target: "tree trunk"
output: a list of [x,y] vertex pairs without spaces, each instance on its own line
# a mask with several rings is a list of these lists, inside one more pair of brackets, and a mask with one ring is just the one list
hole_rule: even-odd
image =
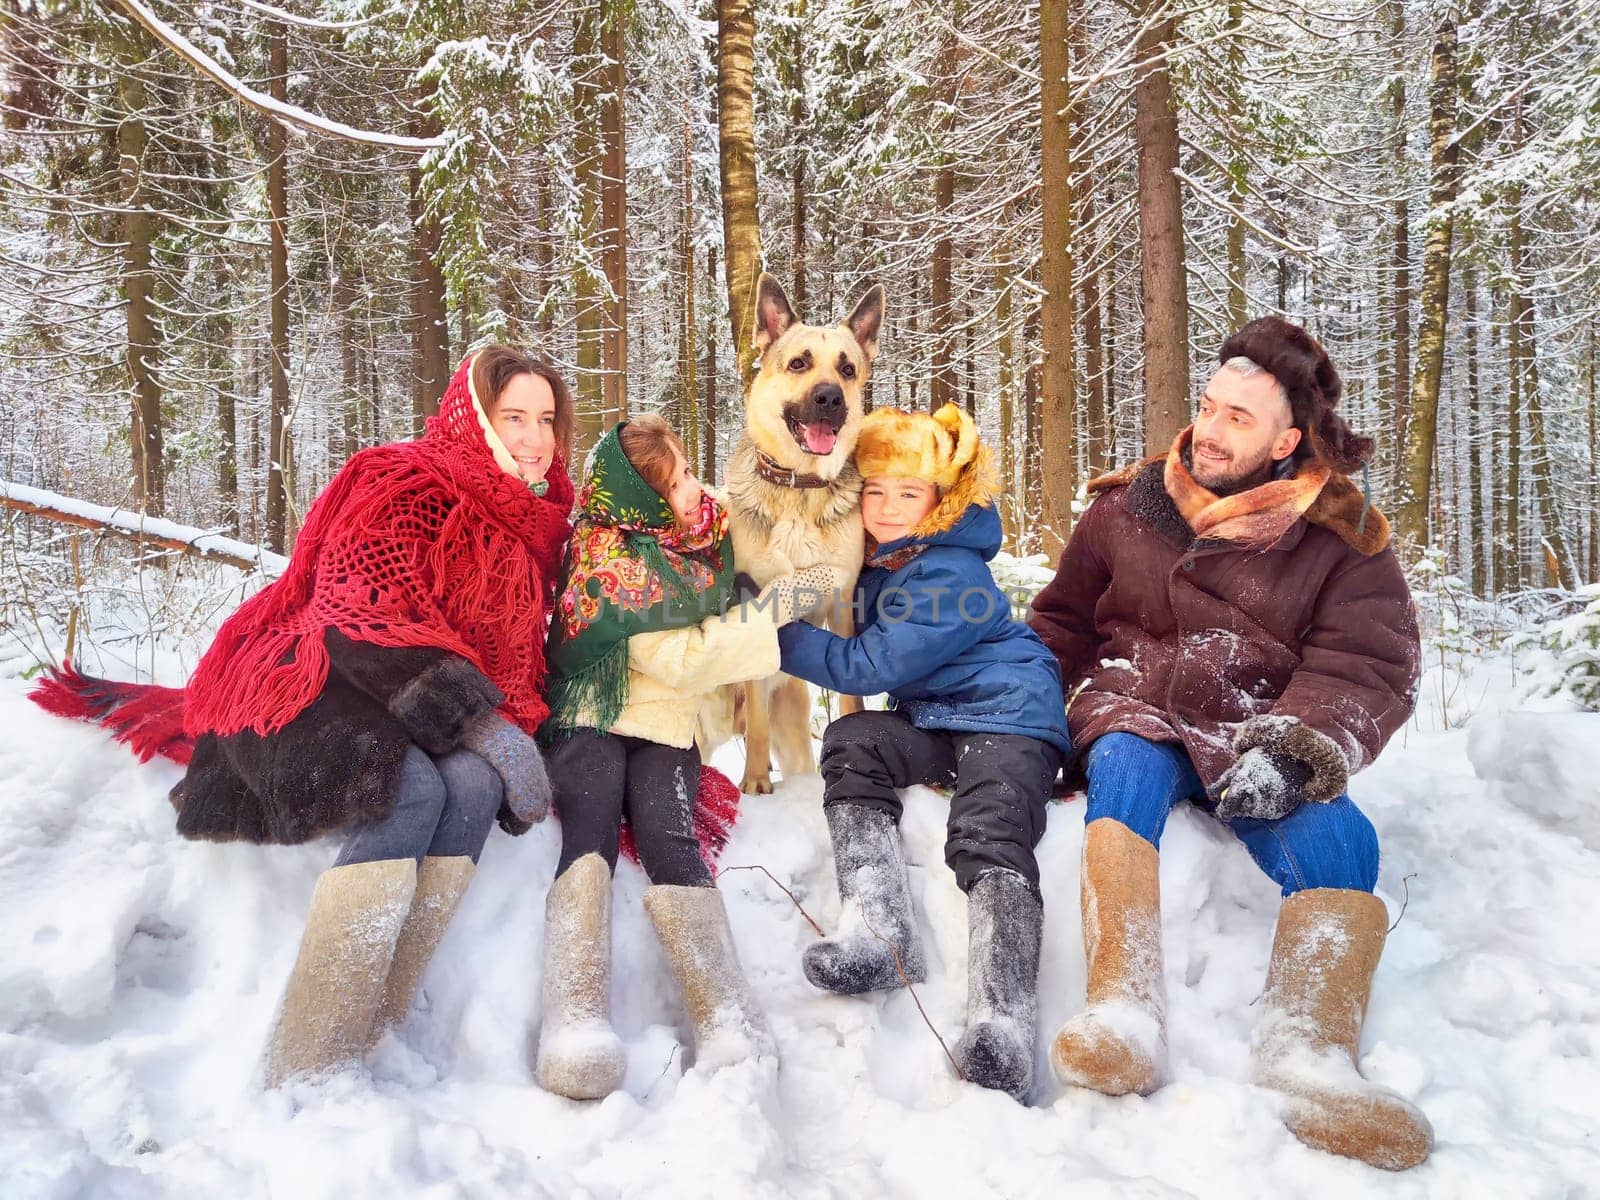
[[698,337],[696,310],[696,264],[693,239],[694,219],[692,140],[690,123],[686,118],[683,124],[681,219],[679,245],[679,275],[682,299],[680,312],[678,358],[678,386],[679,428],[683,435],[687,460],[694,469],[698,470],[701,431],[699,417],[697,365]]
[[[441,255],[440,233],[436,224],[424,216],[420,170],[414,167],[410,174],[410,213],[414,234],[411,245],[412,301],[412,433],[421,435],[426,417],[437,414],[439,402],[451,376],[450,350],[445,283],[439,263]],[[429,117],[418,121],[418,133],[423,136],[436,136],[440,131],[436,119]]]
[[1070,61],[1068,0],[1040,0],[1041,73],[1041,214],[1043,237],[1040,284],[1044,293],[1040,309],[1042,355],[1039,396],[1043,511],[1040,524],[1044,552],[1054,560],[1071,531],[1073,499],[1077,490],[1076,451],[1074,428],[1076,413],[1073,311],[1072,135],[1068,80]]
[[1507,323],[1508,403],[1506,465],[1506,488],[1501,500],[1503,505],[1500,526],[1503,538],[1501,565],[1497,573],[1501,592],[1519,590],[1524,583],[1521,520],[1522,506],[1522,470],[1521,389],[1524,377],[1517,311],[1514,298],[1509,307]]
[[[265,502],[266,546],[276,553],[285,553],[290,539],[288,498],[292,477],[292,439],[288,426],[289,399],[288,376],[289,338],[287,241],[288,227],[287,178],[287,135],[281,122],[268,122],[269,288],[269,412],[267,492]],[[281,102],[286,100],[287,60],[286,34],[281,22],[269,23],[269,95]]]
[[164,515],[164,454],[161,409],[163,390],[158,373],[162,350],[156,303],[153,249],[159,218],[149,208],[150,195],[144,181],[144,156],[149,137],[143,117],[148,104],[144,82],[132,69],[123,69],[118,76],[119,101],[123,111],[117,133],[123,245],[121,257],[122,287],[126,308],[126,366],[132,391],[130,438],[134,505],[151,516]]
[[[955,400],[957,386],[954,366],[952,288],[953,237],[950,224],[955,192],[955,169],[947,160],[937,170],[935,176],[934,226],[938,232],[933,248],[931,267],[931,291],[928,317],[932,344],[932,358],[928,401],[931,412]],[[948,121],[942,123],[948,133]]]
[[1398,457],[1403,451],[1409,416],[1412,375],[1410,357],[1412,331],[1410,319],[1411,289],[1409,234],[1409,197],[1407,192],[1406,149],[1408,125],[1406,119],[1406,76],[1409,68],[1404,50],[1405,6],[1401,0],[1394,0],[1390,6],[1393,22],[1392,32],[1397,55],[1391,88],[1391,110],[1394,122],[1392,148],[1393,162],[1392,183],[1396,190],[1393,206],[1393,285],[1391,294],[1393,371],[1389,381],[1392,392],[1381,391],[1383,382],[1380,377],[1381,399],[1387,399],[1389,411],[1384,414],[1382,426],[1395,431],[1395,452]]
[[[708,313],[708,327],[705,339],[706,353],[704,402],[702,406],[703,434],[703,464],[701,479],[708,484],[715,482],[717,469],[717,340],[714,313]],[[708,277],[714,281],[717,273],[717,248],[713,245],[708,250],[707,269]]]
[[1462,271],[1466,349],[1467,390],[1470,418],[1468,425],[1470,445],[1468,479],[1463,517],[1472,550],[1470,569],[1471,586],[1475,595],[1486,596],[1489,588],[1488,568],[1493,540],[1486,543],[1483,533],[1486,524],[1483,497],[1485,460],[1484,443],[1489,431],[1489,418],[1486,412],[1479,365],[1477,290],[1476,273],[1471,263],[1466,263]]
[[1227,17],[1229,36],[1227,50],[1228,72],[1228,111],[1230,120],[1229,137],[1232,154],[1229,165],[1228,192],[1230,207],[1227,230],[1228,315],[1230,332],[1238,329],[1247,321],[1247,282],[1246,227],[1241,215],[1245,200],[1246,161],[1241,149],[1244,141],[1243,64],[1243,45],[1241,35],[1243,1],[1228,0]]
[[998,453],[1000,474],[1003,488],[999,503],[1005,546],[1015,552],[1020,528],[1017,511],[1019,493],[1016,487],[1016,380],[1012,277],[1013,269],[1010,247],[1007,243],[999,256],[994,285],[998,297],[995,317],[997,328],[999,435]]
[[804,90],[806,54],[805,28],[806,0],[793,0],[790,10],[793,32],[789,52],[789,85],[791,96],[790,133],[794,140],[791,169],[792,181],[791,222],[791,285],[788,291],[796,311],[803,316],[808,315],[807,270],[807,178],[809,121]]
[[[572,64],[575,129],[572,165],[579,195],[579,261],[574,282],[576,339],[577,423],[574,457],[579,460],[599,439],[606,428],[606,390],[603,377],[606,349],[606,315],[602,284],[606,262],[601,224],[604,139],[597,135],[601,125],[601,91],[606,77],[600,58],[600,28],[608,0],[585,0],[575,8]],[[592,267],[595,247],[600,247],[601,267],[599,275]]]
[[1589,439],[1589,489],[1590,533],[1588,578],[1591,583],[1600,582],[1600,398],[1597,394],[1597,326],[1600,322],[1595,316],[1590,315],[1587,368],[1588,425]]
[[724,266],[737,379],[742,394],[750,382],[754,360],[753,326],[756,285],[762,265],[754,129],[753,78],[754,0],[717,0],[717,85],[720,177],[725,261]]
[[1144,301],[1145,452],[1163,452],[1188,423],[1190,407],[1189,386],[1188,313],[1181,195],[1176,171],[1179,159],[1178,121],[1166,57],[1178,42],[1178,19],[1162,15],[1167,0],[1143,0],[1139,13],[1144,23],[1136,46],[1135,119],[1141,259]]
[[[1540,524],[1540,557],[1546,568],[1546,585],[1569,589],[1575,585],[1575,573],[1567,548],[1556,502],[1540,394],[1535,314],[1525,274],[1526,235],[1522,212],[1523,197],[1521,183],[1514,183],[1509,190],[1508,262],[1512,332],[1522,367],[1520,392],[1526,408],[1531,455],[1529,465]],[[1525,146],[1525,131],[1522,101],[1518,99],[1513,120],[1517,147]]]
[[626,122],[625,43],[627,3],[623,0],[603,0],[601,23],[601,52],[604,58],[605,86],[600,105],[602,138],[604,145],[601,184],[601,211],[604,270],[609,291],[604,306],[603,371],[603,402],[606,429],[627,417],[628,309],[626,167]]
[[1437,434],[1437,411],[1447,329],[1453,218],[1450,210],[1457,195],[1459,147],[1456,137],[1456,29],[1452,20],[1445,20],[1436,36],[1432,59],[1430,140],[1431,146],[1430,222],[1424,248],[1422,285],[1420,299],[1421,317],[1408,423],[1404,435],[1404,482],[1395,530],[1413,555],[1429,544],[1428,510],[1432,497],[1432,470]]
[[208,322],[210,329],[207,340],[212,354],[212,376],[216,381],[220,444],[218,468],[218,521],[230,534],[237,536],[240,530],[236,400],[234,366],[230,352],[235,338],[234,322],[228,295],[227,276],[223,260],[219,255],[214,271],[213,315]]

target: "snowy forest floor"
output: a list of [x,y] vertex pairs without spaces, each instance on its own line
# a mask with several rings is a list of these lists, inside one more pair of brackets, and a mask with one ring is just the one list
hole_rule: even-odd
[[[1528,711],[1517,702],[1511,660],[1502,654],[1428,673],[1417,717],[1351,789],[1383,841],[1380,893],[1398,919],[1378,973],[1361,1062],[1366,1073],[1420,1102],[1439,1139],[1430,1163],[1398,1178],[1303,1148],[1279,1124],[1274,1097],[1248,1083],[1247,1040],[1270,949],[1278,893],[1224,829],[1185,806],[1164,836],[1162,884],[1172,1051],[1170,1083],[1151,1098],[1112,1099],[1056,1086],[1044,1057],[1050,1033],[1081,1004],[1085,982],[1077,905],[1082,799],[1053,805],[1040,853],[1047,913],[1037,1087],[1027,1107],[958,1081],[908,993],[850,999],[818,994],[798,970],[811,930],[789,899],[751,864],[767,867],[828,928],[839,905],[815,776],[746,800],[721,876],[741,955],[779,1039],[783,1065],[774,1078],[752,1063],[709,1076],[684,1066],[682,1009],[642,908],[643,874],[624,863],[616,881],[613,1016],[630,1054],[624,1091],[584,1105],[545,1094],[532,1080],[545,895],[559,849],[554,822],[513,841],[496,831],[408,1022],[377,1049],[369,1068],[271,1095],[259,1089],[257,1059],[293,958],[314,879],[333,857],[328,842],[293,849],[187,843],[176,835],[166,795],[180,768],[136,762],[98,730],[49,717],[27,702],[23,679],[0,678],[0,1196],[14,1197],[319,1196],[1059,1196],[1579,1196],[1600,1180],[1600,962],[1593,931],[1600,886],[1600,715]],[[919,998],[948,1043],[959,1037],[965,1002],[965,904],[942,860],[945,805],[933,791],[910,792],[903,829],[931,970]],[[740,749],[728,746],[717,762],[737,778]]]

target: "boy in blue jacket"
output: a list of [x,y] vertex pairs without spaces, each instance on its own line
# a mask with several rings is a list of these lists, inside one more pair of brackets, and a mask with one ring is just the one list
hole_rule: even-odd
[[800,622],[779,630],[783,671],[847,695],[890,694],[890,711],[849,714],[827,727],[820,765],[844,913],[840,935],[811,945],[804,954],[804,973],[818,987],[850,995],[923,980],[926,972],[897,828],[902,806],[897,790],[917,784],[953,787],[945,856],[969,902],[968,1026],[955,1055],[966,1079],[1023,1098],[1031,1088],[1042,911],[1035,847],[1043,833],[1049,790],[1070,749],[1057,661],[1031,628],[1016,619],[986,565],[1002,544],[993,458],[966,412],[949,403],[934,415],[877,409],[865,419],[857,450],[867,551],[856,594],[858,634],[848,639]]

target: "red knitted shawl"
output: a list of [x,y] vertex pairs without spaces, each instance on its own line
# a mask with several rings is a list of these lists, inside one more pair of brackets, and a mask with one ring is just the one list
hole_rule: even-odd
[[459,367],[422,439],[366,449],[353,457],[310,507],[285,574],[246,602],[225,622],[184,690],[184,731],[191,738],[208,731],[225,736],[249,729],[264,736],[282,728],[321,694],[330,667],[323,634],[330,626],[357,640],[385,646],[431,646],[461,655],[478,667],[507,697],[501,711],[531,735],[544,720],[545,634],[550,602],[560,573],[574,491],[562,460],[551,463],[544,498],[499,467],[488,447],[468,385],[471,357]]

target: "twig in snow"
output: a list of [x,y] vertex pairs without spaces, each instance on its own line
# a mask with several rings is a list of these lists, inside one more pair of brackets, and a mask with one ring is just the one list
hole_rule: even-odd
[[1402,907],[1394,922],[1389,928],[1387,932],[1391,932],[1396,928],[1403,918],[1409,902],[1409,889],[1408,882],[1410,878],[1416,877],[1416,873],[1412,873],[1403,877],[1402,882],[1404,893]]
[[958,1079],[965,1081],[965,1076],[953,1056],[944,1040],[925,1011],[906,972],[897,946],[877,932],[867,921],[863,913],[862,922],[871,934],[888,947],[892,955],[895,967],[906,989],[911,996],[922,1018],[938,1042]]
[[826,936],[824,930],[809,914],[800,903],[791,890],[780,881],[765,867],[759,864],[753,864],[719,868],[721,873],[727,873],[740,870],[760,870],[777,886],[785,893],[811,927],[820,938]]

